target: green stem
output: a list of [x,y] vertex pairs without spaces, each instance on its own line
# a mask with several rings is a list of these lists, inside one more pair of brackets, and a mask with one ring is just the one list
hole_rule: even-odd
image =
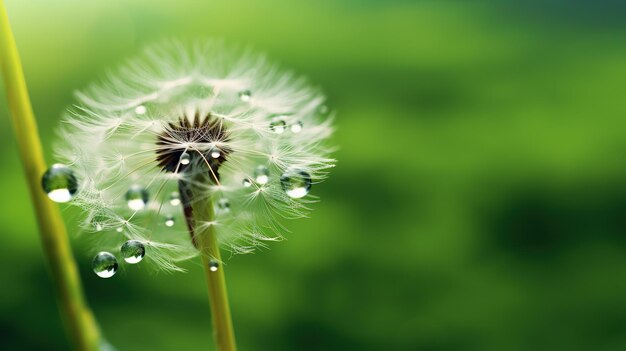
[[[202,262],[207,280],[212,317],[214,338],[218,350],[223,351],[235,351],[236,347],[233,327],[226,287],[224,271],[222,263],[214,225],[204,223],[210,223],[214,218],[214,209],[211,201],[204,200],[192,202],[195,223],[201,225],[196,225],[194,229],[198,247],[201,252]],[[217,269],[211,270],[211,264],[217,264]]]
[[42,148],[23,73],[16,45],[3,1],[0,0],[0,60],[14,129],[24,170],[28,183],[31,199],[34,205],[42,243],[55,285],[60,311],[70,338],[77,350],[97,350],[100,337],[99,330],[92,314],[86,304],[76,264],[69,243],[65,226],[58,208],[47,197],[41,188],[41,177],[46,169]]

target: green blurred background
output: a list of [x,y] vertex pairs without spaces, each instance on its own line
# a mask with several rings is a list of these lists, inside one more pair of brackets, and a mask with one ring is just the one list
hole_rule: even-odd
[[[166,37],[217,37],[262,49],[283,66],[294,69],[324,89],[338,115],[335,143],[342,147],[335,155],[340,160],[328,181],[312,189],[321,199],[310,219],[289,223],[288,241],[273,244],[269,250],[230,259],[227,271],[234,319],[240,350],[626,350],[626,69],[626,7],[615,1],[356,1],[236,1],[6,0],[49,162],[60,115],[74,101],[71,93],[96,79],[147,44]],[[75,241],[74,245],[88,299],[108,340],[119,350],[209,350],[213,348],[203,272],[197,263],[187,263],[188,274],[162,274],[140,265],[122,270],[113,279],[103,280],[91,273],[88,252]],[[0,193],[6,198],[0,205],[0,348],[4,350],[63,350],[69,348],[60,323],[10,125],[3,90],[0,112]]]

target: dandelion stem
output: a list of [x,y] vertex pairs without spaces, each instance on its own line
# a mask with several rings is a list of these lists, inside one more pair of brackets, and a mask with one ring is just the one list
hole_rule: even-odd
[[86,304],[78,272],[69,243],[65,227],[58,208],[49,200],[41,189],[40,180],[46,168],[36,123],[30,102],[21,64],[15,42],[3,1],[0,0],[0,60],[14,129],[25,174],[27,179],[32,201],[34,205],[42,243],[55,285],[60,312],[65,323],[68,334],[76,349],[81,350],[98,350],[100,336],[99,330],[91,312]]
[[[211,223],[214,219],[214,211],[212,202],[205,199],[201,201],[192,201],[193,213],[195,225],[194,228],[194,235],[198,248],[201,252],[202,263],[207,281],[209,294],[209,299],[212,315],[213,330],[215,342],[219,351],[235,351],[236,347],[231,315],[228,299],[223,266],[221,261],[221,257],[215,231],[215,226]],[[216,263],[218,266],[211,265]]]

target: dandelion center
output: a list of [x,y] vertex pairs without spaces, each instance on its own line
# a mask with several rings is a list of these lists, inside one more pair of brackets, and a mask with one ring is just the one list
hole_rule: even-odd
[[219,180],[218,171],[219,167],[226,159],[231,150],[225,145],[228,141],[228,133],[220,119],[213,117],[210,113],[203,117],[196,113],[193,118],[181,117],[175,122],[169,122],[157,139],[156,159],[160,168],[167,172],[182,173],[188,175],[209,173],[214,182]]

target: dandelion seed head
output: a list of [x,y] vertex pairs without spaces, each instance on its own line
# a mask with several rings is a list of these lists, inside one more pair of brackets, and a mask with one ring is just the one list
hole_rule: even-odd
[[186,195],[179,187],[181,181],[192,182],[199,193],[195,193],[194,201],[210,201],[214,207],[215,219],[194,225],[198,227],[214,226],[220,246],[234,253],[248,253],[270,241],[279,241],[285,232],[284,220],[306,216],[316,198],[308,194],[311,184],[321,182],[334,164],[327,141],[332,132],[332,116],[325,104],[325,97],[304,80],[288,72],[282,72],[260,55],[227,46],[218,41],[197,42],[188,46],[175,40],[150,48],[108,76],[106,80],[76,94],[79,103],[69,110],[59,131],[60,139],[55,148],[57,158],[72,169],[80,184],[70,203],[83,209],[83,235],[93,238],[97,251],[118,252],[124,243],[130,242],[145,249],[145,260],[155,261],[158,267],[165,270],[180,270],[177,264],[198,254],[189,236],[182,204]]

